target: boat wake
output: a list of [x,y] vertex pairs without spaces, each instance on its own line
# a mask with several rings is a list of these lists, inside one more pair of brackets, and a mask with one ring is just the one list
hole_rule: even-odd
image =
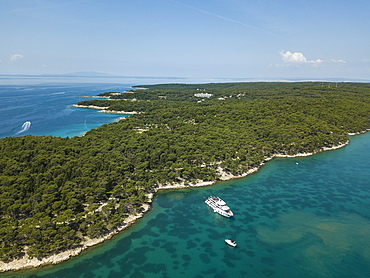
[[17,135],[26,131],[30,128],[31,124],[31,122],[29,121],[27,121],[23,123],[21,129],[21,130],[14,134]]

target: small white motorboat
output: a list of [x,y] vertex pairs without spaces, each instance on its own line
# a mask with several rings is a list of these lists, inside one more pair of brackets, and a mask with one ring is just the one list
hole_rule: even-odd
[[230,239],[225,239],[225,242],[229,245],[233,247],[236,247],[237,245],[236,241],[234,241]]

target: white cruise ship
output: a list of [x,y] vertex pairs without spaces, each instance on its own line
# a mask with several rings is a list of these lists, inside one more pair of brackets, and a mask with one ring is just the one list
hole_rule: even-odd
[[233,216],[233,212],[230,209],[222,199],[218,197],[210,196],[205,201],[206,204],[211,207],[214,211],[215,212],[223,216],[228,218],[232,216]]

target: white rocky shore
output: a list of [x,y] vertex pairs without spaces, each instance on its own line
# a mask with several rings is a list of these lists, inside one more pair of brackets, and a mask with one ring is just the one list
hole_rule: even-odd
[[[3,272],[22,269],[39,267],[43,265],[56,264],[69,259],[74,256],[76,256],[84,250],[91,246],[98,244],[108,239],[133,224],[137,219],[142,217],[147,210],[151,209],[149,204],[144,204],[141,214],[133,215],[126,218],[124,225],[113,231],[109,234],[101,238],[93,239],[86,238],[86,240],[81,243],[81,247],[44,258],[40,260],[36,258],[30,258],[26,255],[21,259],[6,263],[0,261],[0,273]],[[219,166],[218,172],[221,176],[218,180],[227,180],[244,177],[259,170],[266,162],[276,157],[299,157],[312,155],[319,152],[314,153],[306,153],[291,155],[278,154],[265,159],[259,166],[249,170],[247,172],[240,175],[235,175],[226,172],[221,168]],[[218,181],[198,181],[197,183],[191,184],[182,183],[161,185],[152,193],[148,194],[149,203],[152,201],[155,192],[159,190],[168,189],[184,188],[195,187],[208,186],[213,184]],[[350,143],[348,141],[340,145],[329,148],[323,148],[320,152],[337,149],[345,146]]]
[[124,111],[122,111],[108,110],[109,107],[103,107],[91,105],[82,105],[74,104],[70,106],[80,108],[96,109],[98,110],[97,112],[103,113],[120,114],[129,114],[127,115],[135,114],[139,114],[139,112],[133,111],[128,112]]
[[124,225],[111,232],[111,233],[101,238],[94,239],[86,238],[85,241],[81,242],[81,247],[66,251],[44,258],[40,260],[36,258],[29,258],[27,254],[21,259],[17,260],[7,263],[0,261],[0,272],[4,272],[8,271],[39,267],[39,266],[51,264],[56,264],[69,259],[70,258],[77,255],[87,248],[102,242],[110,238],[114,235],[126,228],[130,226],[136,219],[141,218],[146,211],[149,210],[150,206],[149,204],[144,204],[142,213],[135,215],[131,215],[125,219]]

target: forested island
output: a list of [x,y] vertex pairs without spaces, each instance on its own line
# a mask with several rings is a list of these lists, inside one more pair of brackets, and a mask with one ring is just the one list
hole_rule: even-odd
[[103,98],[79,102],[80,107],[100,108],[104,111],[133,114],[117,122],[102,126],[88,132],[82,137],[64,138],[48,136],[11,137],[0,139],[0,211],[1,215],[0,234],[0,267],[3,272],[9,263],[24,259],[41,260],[67,251],[81,250],[86,246],[86,242],[103,239],[126,226],[131,216],[140,216],[148,207],[153,193],[165,186],[208,184],[221,179],[241,176],[258,168],[273,157],[315,153],[346,144],[350,135],[370,130],[370,83],[345,83],[299,82],[291,83],[255,82],[251,83],[184,84],[141,85],[127,92],[108,92],[101,94]]

